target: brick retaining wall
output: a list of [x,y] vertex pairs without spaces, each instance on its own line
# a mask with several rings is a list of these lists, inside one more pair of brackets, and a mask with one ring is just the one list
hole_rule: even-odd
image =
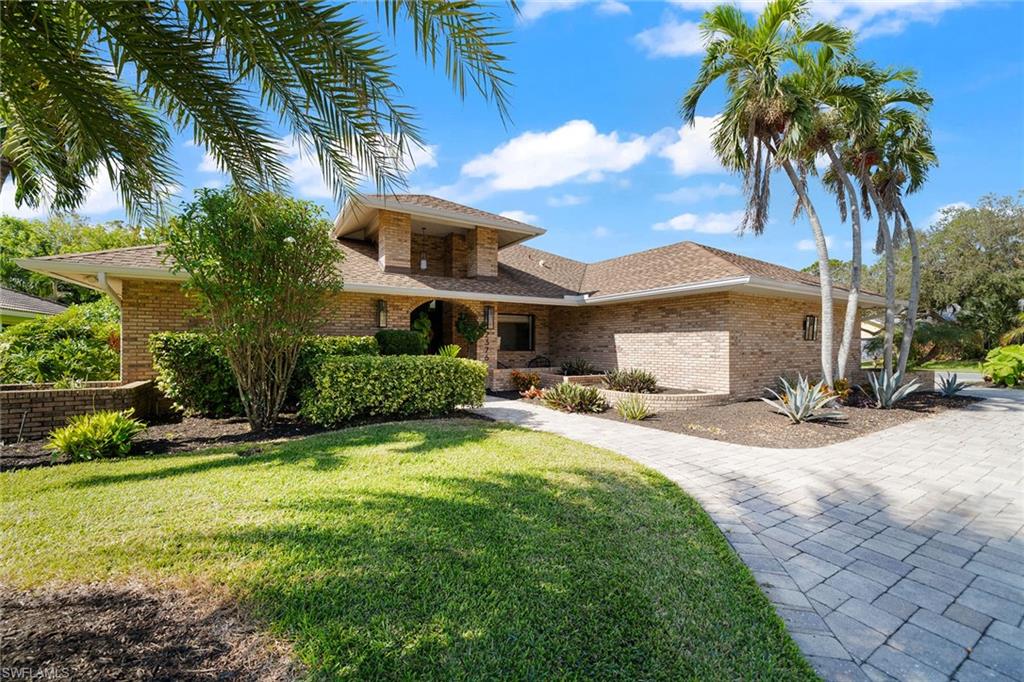
[[627,398],[639,396],[644,400],[649,408],[654,412],[683,410],[691,408],[725,404],[732,400],[729,393],[672,393],[642,394],[623,392],[600,388],[598,390],[613,408],[620,401]]
[[136,417],[146,417],[156,410],[157,393],[153,381],[139,381],[119,386],[116,382],[89,382],[78,388],[68,389],[54,389],[51,384],[13,384],[0,386],[0,442],[6,443],[15,442],[19,439],[28,440],[43,438],[53,429],[65,425],[69,417],[104,410],[122,410],[134,407]]

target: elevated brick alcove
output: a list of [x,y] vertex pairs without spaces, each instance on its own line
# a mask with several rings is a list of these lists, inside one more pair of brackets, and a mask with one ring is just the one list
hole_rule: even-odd
[[52,384],[10,384],[0,385],[0,441],[6,443],[43,438],[53,429],[65,425],[69,417],[98,411],[134,408],[136,417],[146,417],[156,411],[158,394],[152,381],[138,381],[126,384],[115,382],[87,382],[75,388],[65,389],[54,388]]

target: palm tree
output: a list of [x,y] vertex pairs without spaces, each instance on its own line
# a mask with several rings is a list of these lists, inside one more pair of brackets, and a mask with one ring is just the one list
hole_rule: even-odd
[[852,247],[848,296],[843,328],[836,360],[835,377],[845,379],[851,350],[855,335],[859,338],[857,321],[862,265],[861,214],[857,192],[845,163],[842,149],[859,130],[869,129],[874,125],[872,99],[863,79],[863,65],[851,59],[839,59],[830,48],[824,47],[814,53],[801,49],[794,56],[799,69],[787,75],[797,89],[805,92],[817,108],[814,133],[809,136],[804,152],[805,164],[812,169],[819,155],[827,156],[830,165],[823,178],[825,186],[835,194],[842,222],[850,217]]
[[441,67],[461,98],[471,86],[507,116],[508,70],[499,49],[506,44],[495,11],[474,0],[423,3],[412,0],[382,0],[376,7],[381,29],[376,31],[347,4],[324,0],[236,2],[210,0],[119,2],[76,0],[61,3],[27,0],[0,4],[0,188],[12,177],[18,202],[34,206],[47,197],[55,210],[71,210],[80,204],[94,175],[104,167],[133,216],[156,208],[175,180],[167,121],[178,131],[189,131],[242,190],[278,189],[288,182],[280,144],[261,113],[262,106],[287,125],[295,139],[318,157],[325,179],[339,197],[366,176],[382,188],[400,181],[409,148],[423,143],[412,110],[398,100],[400,91],[383,34],[395,35],[401,23],[409,23],[416,53],[431,67]]
[[[882,154],[879,166],[872,179],[883,202],[884,210],[894,217],[894,234],[899,235],[905,234],[909,242],[911,253],[911,278],[907,310],[904,316],[902,337],[898,357],[896,371],[902,376],[905,372],[911,348],[916,321],[920,290],[920,255],[916,232],[903,202],[904,196],[916,192],[923,186],[930,168],[939,164],[926,121],[914,112],[896,108],[887,115],[888,120],[880,135]],[[895,240],[894,248],[901,245]]]
[[797,53],[817,45],[845,55],[852,47],[852,34],[831,24],[819,23],[806,27],[802,24],[808,12],[808,0],[771,0],[753,25],[749,24],[737,6],[720,5],[705,14],[700,26],[707,42],[707,50],[696,79],[682,100],[681,115],[692,126],[700,98],[715,81],[725,78],[729,97],[712,135],[716,154],[725,167],[743,173],[748,205],[741,229],[762,233],[768,220],[771,170],[780,165],[786,173],[798,197],[797,211],[804,211],[811,226],[817,248],[822,306],[822,337],[821,358],[823,378],[830,387],[833,381],[833,305],[832,284],[825,234],[806,189],[807,166],[800,160],[807,136],[813,132],[816,116],[815,103],[790,79],[784,77],[785,70],[794,64]]
[[[862,129],[860,135],[852,141],[850,166],[856,169],[861,186],[861,202],[865,215],[870,216],[873,207],[878,219],[878,232],[874,252],[883,254],[885,259],[886,300],[883,353],[883,371],[887,377],[892,377],[895,369],[902,375],[903,371],[899,370],[894,348],[896,307],[895,292],[895,248],[903,239],[903,227],[910,225],[907,213],[886,199],[879,190],[877,181],[885,176],[886,144],[893,145],[900,131],[916,125],[924,127],[923,120],[914,112],[926,110],[933,100],[930,95],[916,86],[916,73],[912,70],[879,69],[866,65],[864,74],[872,95],[878,126]],[[894,163],[924,163],[924,168],[914,170],[917,180],[914,191],[923,183],[928,163],[923,156],[915,159],[909,152],[903,152],[902,160]],[[914,144],[922,145],[927,139],[927,134],[917,134]],[[891,231],[888,220],[890,216],[896,218]],[[916,234],[908,236],[916,249]],[[890,87],[897,82],[902,83],[901,88]],[[909,354],[910,338],[905,343]],[[918,153],[925,154],[924,148],[919,148]],[[903,105],[909,105],[914,109],[907,109]],[[934,149],[930,155],[934,162]],[[879,178],[875,177],[877,167]]]

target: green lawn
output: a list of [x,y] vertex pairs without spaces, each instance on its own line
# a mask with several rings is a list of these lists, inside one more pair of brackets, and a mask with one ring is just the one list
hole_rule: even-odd
[[813,679],[813,674],[750,575],[697,504],[666,479],[615,454],[552,436],[475,420],[453,420],[364,427],[275,446],[260,454],[243,457],[223,451],[78,464],[2,474],[0,582],[26,587],[50,581],[86,581],[139,575],[154,581],[224,585],[277,634],[287,636],[316,678],[551,679]]
[[[981,363],[976,361],[956,360],[938,360],[924,363],[910,368],[912,370],[922,370],[958,372],[981,372]],[[862,364],[862,369],[878,369],[881,367],[869,362],[866,362]]]

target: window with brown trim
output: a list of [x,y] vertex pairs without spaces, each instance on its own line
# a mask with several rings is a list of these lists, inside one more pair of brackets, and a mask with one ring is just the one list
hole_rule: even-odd
[[500,351],[533,351],[535,347],[535,323],[534,316],[529,314],[498,313],[498,334],[500,338]]

